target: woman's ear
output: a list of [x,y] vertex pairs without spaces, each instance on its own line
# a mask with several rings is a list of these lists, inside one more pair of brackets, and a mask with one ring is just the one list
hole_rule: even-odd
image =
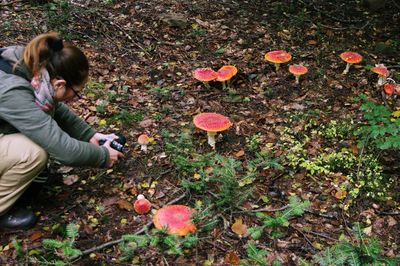
[[54,78],[51,82],[53,87],[55,91],[58,91],[65,90],[66,82],[64,79],[60,79]]

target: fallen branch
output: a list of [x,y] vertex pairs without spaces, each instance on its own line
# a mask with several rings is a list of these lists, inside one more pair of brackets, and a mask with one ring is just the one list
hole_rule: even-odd
[[16,1],[12,1],[8,3],[0,3],[0,7],[5,7],[10,6],[17,3],[22,2],[22,0],[14,0]]
[[[75,256],[70,259],[73,260],[74,260],[82,256],[87,255],[93,252],[121,243],[123,241],[123,237],[119,239],[114,240],[101,244],[101,245],[90,248],[83,251],[82,251],[81,255]],[[146,231],[146,229],[152,225],[154,223],[151,221],[146,224],[139,230],[134,233],[134,235],[138,235]],[[170,205],[174,204],[179,201],[183,199],[187,195],[187,191],[183,193],[179,197],[172,200],[165,205]]]

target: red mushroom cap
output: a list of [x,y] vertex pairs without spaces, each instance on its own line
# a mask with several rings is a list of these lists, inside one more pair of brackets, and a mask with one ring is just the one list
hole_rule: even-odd
[[395,84],[391,84],[387,83],[385,84],[384,85],[384,92],[389,95],[392,95],[394,93],[395,89]]
[[270,61],[268,62],[276,63],[278,64],[287,62],[291,60],[292,56],[288,53],[284,51],[278,50],[276,51],[271,51],[265,54],[265,60]]
[[150,139],[149,138],[146,134],[141,134],[138,138],[138,142],[140,145],[144,145],[148,144]]
[[341,59],[350,64],[353,64],[361,62],[363,58],[361,55],[355,52],[353,52],[347,51],[349,52],[344,52],[340,54]]
[[236,75],[238,71],[236,67],[232,65],[228,65],[221,67],[217,72],[217,76],[216,80],[219,81],[225,81],[229,80],[235,75]]
[[289,67],[289,72],[293,74],[294,75],[302,75],[307,73],[308,71],[307,67],[305,67],[301,65],[292,65],[290,66]]
[[213,70],[210,68],[201,68],[194,70],[193,74],[194,78],[200,81],[205,82],[211,81],[216,79],[217,77],[217,73]]
[[229,118],[226,117],[220,114],[214,113],[200,113],[193,118],[193,122],[197,128],[199,128],[208,132],[216,132],[223,131],[227,129],[232,125],[229,119]]
[[382,64],[379,64],[375,66],[376,67],[371,68],[371,71],[381,76],[388,77],[390,73],[388,69]]
[[168,227],[168,234],[176,234],[181,236],[185,236],[189,233],[194,233],[196,230],[196,226],[191,222],[191,218],[195,210],[185,205],[171,205],[160,208],[153,216],[153,221],[155,228],[160,229],[164,227]]
[[146,199],[145,199],[143,195],[139,195],[134,203],[134,210],[139,214],[145,214],[149,212],[151,207],[151,203]]

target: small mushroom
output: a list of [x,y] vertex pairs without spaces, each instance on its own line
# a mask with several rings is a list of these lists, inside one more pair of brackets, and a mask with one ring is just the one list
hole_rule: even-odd
[[143,134],[138,137],[138,142],[141,146],[141,151],[147,152],[147,146],[150,140],[150,138],[145,134]]
[[220,114],[214,113],[200,113],[193,118],[193,122],[196,127],[203,130],[207,131],[208,139],[208,143],[214,150],[215,148],[215,136],[217,132],[223,131],[227,129],[232,125],[229,119],[229,118],[226,117]]
[[216,79],[217,77],[217,72],[216,72],[210,68],[199,68],[195,70],[194,70],[193,74],[194,78],[202,82],[208,88],[210,88],[210,86],[208,82]]
[[141,214],[145,214],[149,212],[151,207],[151,203],[143,196],[145,195],[140,194],[137,196],[137,200],[134,203],[134,209],[136,213]]
[[169,205],[161,208],[154,214],[153,218],[153,222],[156,229],[161,229],[167,227],[168,234],[176,234],[180,236],[184,236],[190,233],[194,233],[197,229],[195,225],[191,222],[191,218],[195,210],[185,205]]
[[306,74],[308,71],[309,70],[305,67],[301,65],[292,65],[290,66],[289,67],[289,72],[291,73],[295,76],[296,80],[296,84],[299,84],[299,80],[300,76]]
[[348,51],[340,54],[340,58],[346,62],[347,64],[345,69],[343,72],[343,74],[347,74],[349,71],[351,65],[354,64],[361,62],[363,58],[361,55],[355,52],[352,52]]
[[288,53],[284,51],[278,50],[274,51],[271,51],[265,54],[265,60],[275,64],[276,70],[277,71],[279,70],[280,66],[281,63],[285,63],[291,60],[292,56]]
[[386,83],[386,80],[390,73],[388,69],[382,64],[378,64],[374,66],[376,67],[371,68],[371,71],[379,75],[379,78],[377,83],[377,87],[379,87]]
[[227,88],[226,83],[228,83],[228,88],[229,86],[229,82],[232,77],[236,75],[238,71],[236,67],[231,65],[227,65],[222,67],[217,71],[217,76],[216,80],[222,82],[223,86],[223,89]]

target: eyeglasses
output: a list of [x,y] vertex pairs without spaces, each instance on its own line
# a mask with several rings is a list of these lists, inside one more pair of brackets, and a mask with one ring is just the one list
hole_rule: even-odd
[[80,99],[82,99],[82,96],[72,87],[74,86],[70,86],[69,89],[70,89],[74,92],[75,96],[79,98]]

